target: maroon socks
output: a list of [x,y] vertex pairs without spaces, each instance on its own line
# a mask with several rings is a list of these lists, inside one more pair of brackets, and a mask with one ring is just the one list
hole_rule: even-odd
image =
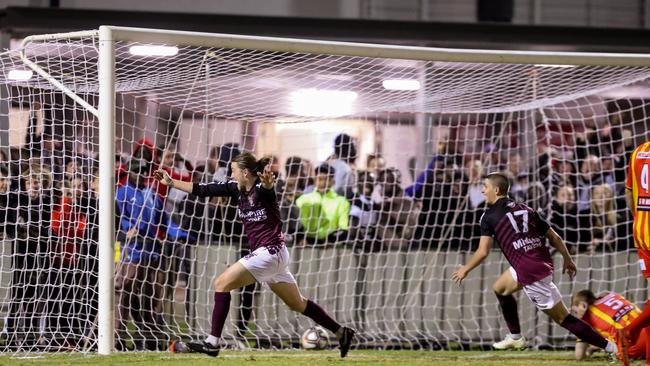
[[603,349],[607,348],[608,341],[602,336],[598,333],[590,326],[582,320],[577,318],[572,315],[568,315],[560,325],[564,328],[568,330],[577,337],[583,341],[590,344]]
[[502,313],[508,327],[510,334],[521,334],[520,325],[518,314],[517,302],[513,295],[502,296],[497,294],[495,294],[499,303]]
[[221,337],[222,332],[229,310],[230,306],[231,296],[230,292],[215,292],[214,297],[214,306],[212,314],[211,331],[211,335],[217,338]]
[[302,314],[314,320],[318,324],[322,326],[330,331],[335,334],[339,329],[342,326],[338,323],[327,314],[327,312],[318,305],[310,300],[307,300],[307,306]]

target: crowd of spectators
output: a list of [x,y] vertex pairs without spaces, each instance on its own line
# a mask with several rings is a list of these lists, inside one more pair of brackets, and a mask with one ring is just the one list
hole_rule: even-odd
[[[511,196],[540,211],[565,240],[572,253],[625,250],[630,247],[631,219],[623,198],[626,162],[634,145],[616,121],[576,134],[574,146],[541,146],[536,156],[524,158],[522,148],[500,150],[489,143],[480,155],[460,154],[453,142],[441,146],[422,171],[412,177],[413,184],[405,186],[401,173],[379,154],[367,155],[365,167],[357,166],[358,152],[355,139],[343,132],[334,138],[330,157],[314,164],[301,156],[290,156],[283,162],[273,156],[272,170],[276,177],[276,192],[283,220],[286,243],[290,246],[317,248],[347,247],[361,256],[370,252],[420,250],[473,250],[480,232],[478,223],[485,207],[481,178],[490,171],[505,171],[511,178]],[[63,142],[48,134],[22,148],[13,148],[9,156],[0,152],[0,223],[3,236],[12,243],[12,273],[11,300],[3,332],[9,346],[33,338],[38,344],[48,334],[47,344],[76,348],[92,330],[97,307],[98,168],[96,158],[82,151],[71,151]],[[245,256],[248,248],[237,214],[236,203],[224,198],[202,199],[159,184],[151,177],[153,170],[164,169],[175,179],[197,182],[224,181],[230,176],[230,161],[241,152],[237,142],[213,147],[204,163],[195,167],[172,146],[161,147],[144,138],[136,143],[130,156],[116,155],[116,233],[118,252],[116,270],[117,348],[127,348],[127,320],[132,320],[140,340],[130,345],[139,349],[157,349],[159,345],[147,340],[164,339],[166,325],[162,315],[169,287],[188,287],[196,245],[234,245]],[[255,284],[242,291],[242,305],[237,326],[241,336],[246,333]]]

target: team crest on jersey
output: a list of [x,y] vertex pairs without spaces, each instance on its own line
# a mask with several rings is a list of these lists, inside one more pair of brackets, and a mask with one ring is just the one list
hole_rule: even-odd
[[636,158],[641,159],[650,159],[650,152],[638,152],[636,156]]

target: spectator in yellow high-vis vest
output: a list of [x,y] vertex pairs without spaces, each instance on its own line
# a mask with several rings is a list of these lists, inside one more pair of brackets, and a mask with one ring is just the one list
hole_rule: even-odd
[[310,193],[304,194],[296,200],[296,204],[300,211],[300,219],[303,233],[305,234],[305,242],[311,244],[317,244],[332,243],[346,240],[349,224],[349,220],[350,204],[345,197],[338,194],[332,189],[335,171],[329,164],[322,164],[315,169],[315,189]]

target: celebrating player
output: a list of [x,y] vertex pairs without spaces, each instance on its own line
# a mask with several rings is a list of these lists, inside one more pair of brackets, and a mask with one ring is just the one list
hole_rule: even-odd
[[[485,196],[488,207],[480,220],[481,234],[479,247],[467,264],[462,266],[452,274],[452,279],[460,285],[467,275],[487,257],[496,239],[511,267],[499,279],[507,290],[499,295],[509,296],[522,289],[533,303],[541,310],[547,314],[558,324],[586,342],[609,352],[617,352],[617,345],[605,339],[586,323],[571,315],[562,301],[558,288],[552,281],[553,264],[549,250],[545,245],[545,237],[563,255],[563,271],[573,278],[576,272],[576,267],[563,241],[555,232],[534,210],[522,203],[518,203],[508,197],[509,181],[505,175],[498,173],[491,173],[484,180],[482,192]],[[502,305],[504,315],[512,333],[519,324],[514,297],[508,310]],[[619,356],[624,365],[628,364],[627,355],[622,343]]]
[[188,347],[193,350],[213,356],[217,356],[219,352],[218,342],[230,307],[231,291],[258,282],[268,287],[286,303],[291,309],[307,316],[323,327],[336,334],[339,341],[341,357],[345,357],[351,344],[355,331],[347,327],[343,327],[328,315],[318,304],[302,297],[293,276],[289,270],[289,253],[285,245],[279,208],[274,190],[274,177],[269,166],[270,158],[257,159],[250,153],[242,153],[234,158],[231,164],[234,181],[209,183],[205,184],[185,182],[173,179],[163,170],[157,170],[153,176],[162,183],[200,197],[219,196],[229,196],[237,199],[239,208],[238,212],[251,247],[251,253],[232,265],[213,281],[215,305],[213,309],[210,335],[203,342],[189,342]]

